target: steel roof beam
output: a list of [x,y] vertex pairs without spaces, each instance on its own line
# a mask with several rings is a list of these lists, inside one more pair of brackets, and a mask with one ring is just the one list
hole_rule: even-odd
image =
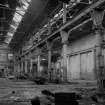
[[96,2],[88,7],[84,10],[78,15],[70,21],[69,21],[63,25],[60,29],[57,30],[46,38],[38,43],[39,44],[35,44],[37,45],[31,48],[26,52],[22,55],[24,55],[28,53],[28,52],[36,47],[40,44],[46,41],[54,35],[61,31],[62,30],[63,30],[78,20],[82,17],[89,13],[90,12],[95,8],[99,6],[100,5],[105,2],[105,0],[100,0]]

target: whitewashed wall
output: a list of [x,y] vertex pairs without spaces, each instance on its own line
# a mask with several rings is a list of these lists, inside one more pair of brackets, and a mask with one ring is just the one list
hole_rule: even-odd
[[73,43],[69,43],[71,44],[68,46],[68,54],[73,53],[84,50],[94,47],[96,44],[96,39],[95,35],[91,34],[92,35],[84,35],[84,37],[75,41]]
[[84,37],[75,41],[68,46],[68,61],[67,74],[68,80],[75,79],[87,79],[94,80],[95,78],[94,72],[95,68],[94,54],[94,50],[93,50],[96,44],[96,40],[95,35],[91,34],[91,35],[84,36]]

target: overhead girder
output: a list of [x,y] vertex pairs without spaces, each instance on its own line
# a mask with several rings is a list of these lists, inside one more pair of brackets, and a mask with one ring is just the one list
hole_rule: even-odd
[[0,3],[0,41],[2,41],[2,43],[6,43],[4,41],[6,37],[9,27],[13,17],[14,11],[15,13],[15,8],[18,6],[20,6],[19,0],[1,0]]
[[[33,29],[37,29],[39,26],[39,28],[44,25],[46,21],[47,23],[47,20],[52,12],[57,7],[59,3],[58,4],[58,0],[53,0],[55,1],[49,0],[32,0],[28,9],[21,22],[18,28],[16,33],[14,34],[13,38],[10,43],[11,48],[13,46],[17,48],[16,46],[23,43],[20,42],[22,42],[31,36],[32,31]],[[17,33],[20,32],[25,32],[25,34],[21,33]],[[18,44],[13,44],[14,42]]]
[[[59,12],[56,17],[54,15],[54,18],[49,21],[48,24],[46,24],[46,27],[44,27],[35,34],[34,34],[32,38],[34,39],[34,42],[32,43],[36,44],[41,40],[42,40],[48,36],[49,34],[49,30],[48,30],[50,26],[51,27],[50,30],[51,28],[51,33],[50,34],[54,32],[56,30],[60,28],[63,24],[63,8],[62,11]],[[69,5],[66,9],[67,9],[67,15],[70,11],[72,18],[69,17],[71,16],[67,17],[67,21],[70,21],[74,16],[73,17],[74,14],[78,15],[79,11],[85,8],[86,6],[87,5],[80,4],[78,3],[77,5],[72,7],[72,9],[69,9]],[[78,7],[78,11],[75,11],[77,7]],[[87,18],[89,18],[88,14],[86,17]],[[49,23],[51,25],[49,26],[48,25]],[[83,22],[84,17],[82,20]],[[80,20],[79,22],[81,22]]]
[[[90,5],[89,6],[81,11],[80,13],[65,24],[63,25],[61,27],[55,30],[54,32],[41,41],[39,41],[39,43],[36,43],[36,45],[31,47],[28,51],[25,52],[23,55],[29,52],[30,51],[34,48],[40,45],[41,43],[44,43],[46,41],[57,34],[62,30],[66,29],[68,26],[70,30],[75,27],[75,23],[77,22],[78,24],[77,25],[81,24],[81,22],[85,23],[85,21],[86,19],[85,20],[83,19],[84,16],[85,18],[89,19],[89,16],[86,16],[89,13],[94,9],[101,6],[100,5],[103,5],[105,3],[105,0],[101,0],[101,1],[100,0]],[[78,23],[78,20],[80,20],[83,19],[82,21],[79,21],[79,23]],[[86,16],[86,17],[85,16]],[[89,21],[90,21],[90,20]],[[74,24],[74,25],[73,25]]]

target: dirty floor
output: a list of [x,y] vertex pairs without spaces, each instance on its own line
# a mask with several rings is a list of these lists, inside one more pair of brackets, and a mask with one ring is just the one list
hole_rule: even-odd
[[[81,105],[97,105],[93,102],[89,100],[91,99],[87,98],[88,96],[89,95],[96,90],[96,83],[95,81],[89,82],[91,81],[72,81],[71,83],[67,84],[50,84],[40,85],[36,85],[34,82],[25,80],[11,80],[4,78],[0,78],[0,105],[31,105],[30,103],[30,99],[32,99],[34,97],[43,95],[41,94],[41,90],[46,89],[50,90],[50,91],[55,93],[56,92],[74,92],[74,91],[80,94],[82,94],[83,97],[87,97],[83,100],[82,99]],[[15,100],[15,104],[14,102]]]

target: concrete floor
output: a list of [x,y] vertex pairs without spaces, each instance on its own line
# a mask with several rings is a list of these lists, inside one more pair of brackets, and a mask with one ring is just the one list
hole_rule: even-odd
[[[65,92],[70,92],[74,91],[78,93],[83,95],[83,94],[87,95],[86,94],[96,89],[96,84],[95,82],[83,81],[80,82],[80,81],[73,82],[69,84],[51,84],[41,85],[37,85],[33,82],[32,81],[20,80],[16,81],[18,80],[11,80],[3,78],[0,78],[0,100],[1,100],[0,102],[4,100],[4,101],[6,100],[10,101],[11,99],[11,101],[18,100],[21,102],[22,101],[27,101],[36,96],[41,96],[42,94],[41,95],[41,90],[46,89],[47,89],[53,92],[60,92],[58,91],[62,92],[60,91]],[[29,105],[28,101],[27,103],[21,105],[28,105]],[[12,91],[15,91],[13,94]],[[1,104],[4,105],[6,104]],[[15,105],[14,103],[13,105]],[[16,105],[18,105],[17,103]],[[18,104],[20,105],[22,104]]]

